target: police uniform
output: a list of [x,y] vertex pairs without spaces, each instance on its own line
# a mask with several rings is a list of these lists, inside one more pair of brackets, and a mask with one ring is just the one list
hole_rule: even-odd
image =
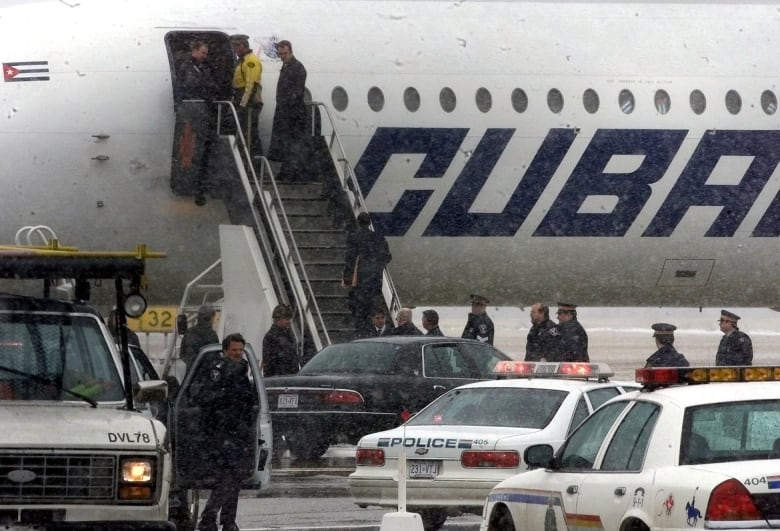
[[740,318],[739,316],[726,310],[721,310],[721,319],[728,319],[732,321],[734,325],[734,329],[724,335],[720,342],[716,356],[716,366],[724,366],[752,365],[753,353],[752,342],[749,336],[737,328],[737,322]]
[[234,361],[228,358],[218,358],[206,369],[203,387],[194,402],[201,407],[202,430],[208,442],[208,458],[204,463],[204,472],[213,479],[213,488],[202,513],[199,530],[216,530],[217,513],[224,529],[234,529],[239,494],[243,480],[249,477],[254,467],[254,448],[256,437],[256,416],[257,394],[248,377],[248,364],[246,360]]
[[547,318],[544,322],[533,324],[527,336],[525,361],[539,361],[543,360],[552,361],[557,355],[558,342],[559,336],[555,323]]
[[[660,344],[660,348],[647,359],[645,367],[688,367],[689,363],[682,353],[677,352],[671,343]],[[657,323],[652,325],[654,332],[653,337],[664,338],[673,338],[673,334],[677,327],[667,323]]]
[[[284,328],[273,323],[264,337],[262,345],[263,373],[265,377],[294,374],[300,370],[297,341],[290,327]],[[273,311],[272,318],[276,320],[282,318],[291,319],[293,315],[292,309],[285,305],[279,305]]]
[[[556,328],[559,337],[558,344],[558,352],[557,361],[572,361],[585,362],[589,361],[588,348],[588,336],[582,325],[577,321],[575,313],[569,321],[559,323]],[[569,312],[575,312],[577,306],[569,303],[558,303],[558,309]]]
[[[492,345],[494,338],[494,325],[490,317],[484,312],[477,314],[473,313],[469,313],[466,325],[462,334],[461,338],[474,339]],[[471,295],[471,305],[487,305],[490,301],[486,298],[479,295]]]

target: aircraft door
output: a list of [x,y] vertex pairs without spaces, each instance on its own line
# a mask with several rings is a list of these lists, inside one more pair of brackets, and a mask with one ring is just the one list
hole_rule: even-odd
[[[169,62],[176,117],[171,162],[171,189],[176,195],[192,196],[201,201],[219,191],[219,185],[214,177],[214,168],[220,166],[214,162],[220,153],[216,144],[217,120],[217,110],[215,106],[205,102],[201,93],[210,95],[210,100],[230,100],[232,93],[232,81],[235,59],[228,36],[220,32],[175,31],[166,34],[165,41]],[[191,84],[186,82],[188,69],[187,65],[192,56],[192,46],[195,42],[208,46],[208,55],[205,60],[197,63],[198,80],[204,84],[205,89],[193,92]]]
[[[207,427],[213,420],[206,415],[198,397],[205,388],[214,362],[223,356],[219,344],[203,348],[187,373],[177,395],[171,415],[170,434],[173,452],[175,479],[175,487],[181,489],[197,489],[210,488],[213,483],[214,461],[214,444],[207,435]],[[249,378],[258,397],[254,409],[252,432],[254,437],[253,451],[251,456],[247,456],[247,468],[252,467],[251,474],[244,479],[244,487],[265,488],[269,485],[271,472],[272,438],[271,425],[268,404],[259,364],[250,345],[246,345],[244,357],[249,363]]]

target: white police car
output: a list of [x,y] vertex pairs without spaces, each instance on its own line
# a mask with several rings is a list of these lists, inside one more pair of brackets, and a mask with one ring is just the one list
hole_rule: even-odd
[[399,455],[402,450],[407,456],[405,471],[408,509],[422,515],[424,527],[429,530],[441,528],[448,515],[469,512],[479,514],[487,494],[499,481],[528,469],[520,457],[525,446],[545,442],[557,448],[564,440],[567,434],[600,405],[623,392],[637,388],[636,384],[609,382],[611,373],[605,364],[537,363],[502,361],[495,367],[500,376],[514,376],[519,378],[479,382],[458,387],[434,401],[403,426],[365,436],[359,441],[356,452],[356,471],[349,476],[349,485],[355,503],[361,506],[379,506],[392,507],[397,506]]
[[501,482],[489,494],[484,509],[481,530],[571,530],[575,529],[632,531],[700,529],[741,530],[780,529],[780,367],[746,367],[658,368],[637,370],[637,381],[645,385],[643,391],[618,397],[603,406],[577,428],[553,457],[554,447],[546,444],[525,448],[524,459],[536,469]]

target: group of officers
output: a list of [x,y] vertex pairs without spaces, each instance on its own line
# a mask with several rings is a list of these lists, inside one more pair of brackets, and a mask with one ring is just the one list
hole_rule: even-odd
[[[558,324],[553,323],[549,316],[549,308],[541,302],[532,305],[530,313],[532,325],[527,337],[525,361],[589,361],[587,348],[588,342],[587,334],[577,319],[576,306],[568,303],[558,303]],[[751,338],[737,327],[740,316],[723,308],[719,321],[720,330],[724,334],[719,345],[715,361],[716,366],[728,366],[751,365],[753,357]],[[683,354],[677,351],[674,346],[674,333],[677,327],[668,323],[654,323],[652,328],[657,350],[646,361],[646,367],[686,367],[690,364]]]

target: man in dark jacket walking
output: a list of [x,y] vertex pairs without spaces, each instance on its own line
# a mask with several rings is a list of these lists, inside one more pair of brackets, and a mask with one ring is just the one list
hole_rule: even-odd
[[229,334],[222,343],[224,357],[220,357],[206,365],[204,385],[193,401],[201,408],[202,430],[208,442],[206,467],[204,471],[214,482],[211,493],[202,513],[198,529],[202,531],[217,531],[217,517],[224,531],[239,531],[235,521],[239,495],[243,481],[252,474],[254,466],[254,447],[257,436],[256,418],[257,394],[248,376],[249,363],[243,358],[245,342],[241,334]]
[[392,258],[387,241],[383,236],[371,230],[369,214],[362,212],[357,217],[358,228],[347,235],[345,255],[345,262],[342,277],[342,285],[350,287],[349,300],[349,308],[353,317],[357,337],[367,337],[371,335],[371,313],[374,308],[382,307],[381,292],[384,267],[390,262]]
[[752,342],[749,336],[745,333],[739,330],[737,324],[740,317],[733,313],[724,309],[721,312],[721,316],[719,322],[721,332],[724,334],[720,342],[716,356],[716,366],[752,365],[753,353]]
[[461,337],[469,339],[475,339],[481,342],[492,345],[494,340],[494,325],[491,319],[486,312],[486,307],[489,302],[488,298],[478,295],[471,295],[471,311],[468,315],[467,322]]
[[683,354],[679,353],[673,345],[674,341],[674,333],[676,326],[666,323],[657,323],[652,325],[653,335],[656,341],[657,351],[650,356],[646,361],[645,367],[688,367],[689,363]]
[[558,350],[558,359],[547,361],[572,361],[585,362],[589,361],[588,346],[588,335],[577,319],[577,306],[573,304],[558,302],[558,308],[557,315],[559,323],[557,329],[559,335]]
[[286,305],[277,305],[272,312],[273,324],[263,338],[262,359],[263,373],[265,377],[280,375],[295,374],[300,370],[297,342],[292,332],[291,321],[293,314],[292,309]]

